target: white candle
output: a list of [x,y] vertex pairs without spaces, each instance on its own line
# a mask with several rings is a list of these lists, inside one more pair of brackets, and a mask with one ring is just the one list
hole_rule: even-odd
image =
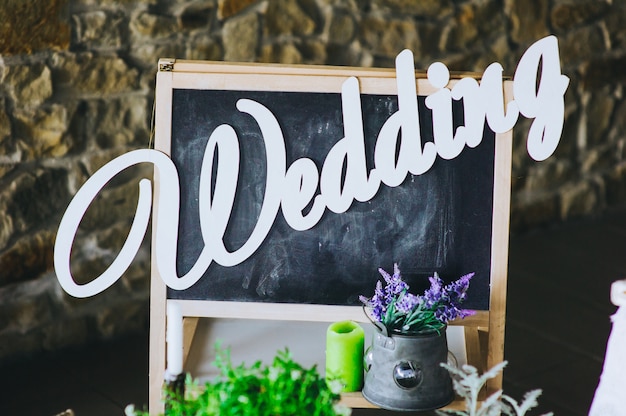
[[175,376],[181,374],[183,371],[183,319],[180,305],[174,302],[168,301],[167,304],[167,332],[166,336],[167,340],[167,371],[170,375]]

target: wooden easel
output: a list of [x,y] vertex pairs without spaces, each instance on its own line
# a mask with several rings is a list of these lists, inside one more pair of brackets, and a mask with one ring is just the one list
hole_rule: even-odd
[[[376,94],[395,93],[395,72],[391,69],[377,69],[217,63],[186,61],[160,60],[157,76],[156,103],[155,149],[171,155],[172,89],[223,89],[275,91],[338,92],[346,78],[353,76],[358,77],[362,93]],[[185,300],[167,299],[166,288],[156,269],[153,257],[151,281],[149,407],[152,415],[162,411],[161,393],[166,365],[166,306],[168,302],[180,303],[184,319],[184,357],[188,356],[199,317],[332,322],[340,320],[353,320],[359,322],[368,322],[360,307],[294,304],[250,303],[245,301],[245,306],[238,302]],[[497,135],[496,140],[490,278],[489,311],[479,311],[475,316],[452,324],[463,325],[468,362],[482,371],[503,361],[508,252],[512,140],[512,131]],[[345,394],[343,401],[350,407],[372,407],[359,393]],[[422,74],[416,74],[418,95],[427,95],[435,91]],[[502,375],[487,382],[487,395],[502,388]],[[505,102],[512,100],[512,82],[504,81]],[[451,404],[450,408],[461,408],[464,403],[458,400]],[[460,77],[454,77],[450,84],[456,83]],[[310,77],[315,77],[315,83],[310,82]]]

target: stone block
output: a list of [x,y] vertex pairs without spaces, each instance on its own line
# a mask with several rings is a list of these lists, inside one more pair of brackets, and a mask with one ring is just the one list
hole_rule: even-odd
[[[12,133],[11,121],[7,113],[6,108],[6,100],[4,97],[0,97],[0,147],[3,142],[11,137]],[[6,153],[0,151],[0,155],[6,155]]]
[[[135,5],[136,6],[142,7],[145,5],[151,5],[156,4],[161,0],[142,0],[139,2],[136,0],[72,0],[74,4],[78,5],[89,6],[95,6],[99,7],[104,6],[118,6],[127,4],[131,6]],[[175,1],[189,1],[187,0],[172,0]]]
[[195,36],[191,37],[187,43],[186,50],[184,55],[187,59],[196,60],[203,60],[218,61],[222,60],[224,52],[220,41],[216,38],[208,34],[202,33]]
[[432,18],[437,18],[452,12],[454,6],[450,0],[422,0],[418,1],[410,0],[381,0],[374,3],[376,7],[386,10],[394,14],[401,15],[409,15]]
[[510,47],[506,35],[500,35],[502,36],[495,35],[495,37],[490,38],[488,42],[488,47],[484,52],[477,56],[476,60],[472,67],[468,67],[467,70],[472,70],[481,73],[491,64],[495,62],[501,63],[504,69],[504,76],[513,76],[515,69],[515,65],[510,62]]
[[72,18],[74,24],[72,25],[73,37],[72,41],[78,49],[119,49],[124,44],[123,35],[127,23],[127,19],[123,12],[116,10],[95,10],[82,13],[74,14]]
[[202,2],[203,3],[196,3],[186,4],[178,14],[179,24],[183,30],[210,29],[212,21],[214,20],[215,8],[214,4]]
[[[97,243],[99,251],[112,253],[116,256],[121,249],[127,238],[130,227],[130,223],[129,218],[125,218],[121,221],[118,221],[105,229],[97,233]],[[145,243],[150,245],[150,241],[145,237]],[[149,271],[149,258],[147,265],[144,261],[144,266],[148,266]]]
[[164,15],[152,13],[146,10],[141,10],[131,15],[130,23],[129,25],[132,33],[140,39],[144,38],[148,38],[151,40],[165,38],[175,34],[179,31],[180,28],[178,20],[173,16]]
[[92,123],[89,114],[89,108],[88,103],[91,101],[86,101],[79,99],[68,99],[63,101],[67,114],[67,128],[63,136],[63,144],[68,147],[68,155],[77,155],[84,151],[88,148],[93,146]]
[[471,49],[472,44],[476,41],[478,34],[478,28],[475,21],[475,15],[473,7],[470,5],[460,6],[459,12],[455,16],[453,20],[454,24],[450,25],[449,30],[447,35],[446,50],[460,50]]
[[60,214],[65,208],[69,201],[69,193],[67,188],[68,172],[61,168],[45,168],[40,167],[32,169],[19,171],[12,176],[12,180],[9,187],[1,190],[2,199],[6,198],[6,213],[11,216],[16,233],[34,232],[52,221],[60,221]]
[[559,37],[559,51],[562,61],[572,64],[588,60],[590,55],[598,54],[607,50],[609,46],[606,43],[602,28],[596,25],[590,25],[570,31],[566,34]]
[[613,116],[613,111],[615,107],[615,99],[609,88],[605,88],[592,94],[587,106],[584,110],[586,114],[587,146],[591,147],[607,143],[607,135]]
[[218,0],[218,11],[217,15],[218,19],[222,20],[227,19],[239,13],[251,5],[260,1],[256,0]]
[[144,239],[144,242],[132,263],[124,274],[121,279],[122,283],[127,291],[134,297],[139,297],[147,299],[150,292],[151,277],[150,273],[151,269],[150,264],[151,263],[150,252],[151,233],[149,231]]
[[567,102],[571,99],[572,101],[576,99],[572,94],[566,94],[566,110],[561,138],[555,154],[560,158],[574,160],[579,150],[579,138],[581,127],[581,110],[577,103],[568,104]]
[[305,63],[308,64],[321,65],[325,63],[327,59],[326,49],[325,44],[321,40],[315,39],[305,39],[298,47],[303,57]]
[[510,36],[513,41],[522,45],[529,45],[535,41],[548,35],[549,31],[547,27],[549,9],[548,4],[548,0],[530,0],[522,2],[513,0],[505,0],[505,11],[510,23]]
[[626,47],[626,25],[624,25],[624,21],[626,21],[626,4],[614,2],[614,3],[610,10],[603,19],[611,42],[612,50],[624,50]]
[[384,19],[382,16],[370,15],[363,18],[359,26],[360,38],[365,46],[373,53],[371,54],[394,59],[396,55],[405,49],[410,49],[416,57],[421,55],[421,43],[415,23],[412,19]]
[[331,19],[328,34],[329,43],[344,45],[350,44],[354,40],[356,33],[356,23],[353,14],[345,12],[339,11],[334,13]]
[[[185,57],[187,45],[182,42],[153,43],[149,42],[135,42],[131,47],[130,54],[134,61],[145,68],[149,68],[150,70],[148,75],[153,81],[156,71],[159,58],[176,58]],[[147,89],[143,83],[141,85],[143,91],[154,91],[154,85],[148,88]]]
[[[474,20],[480,37],[483,41],[494,36],[500,37],[505,36],[507,29],[507,24],[505,16],[502,12],[502,2],[499,0],[479,0],[471,2],[471,7],[473,8]],[[484,43],[489,47],[489,42]]]
[[588,180],[570,184],[570,185],[561,187],[559,191],[560,219],[565,220],[591,214],[602,203],[592,182]]
[[605,86],[614,86],[626,82],[626,54],[603,54],[601,55],[591,56],[580,65],[581,79],[580,83],[583,89],[587,91],[595,89],[599,89]]
[[616,115],[613,122],[613,126],[621,135],[623,138],[626,133],[626,101],[622,99],[616,101],[615,115]]
[[550,14],[550,21],[552,26],[558,32],[563,32],[585,23],[590,22],[608,12],[611,7],[611,1],[603,0],[559,0],[551,7]]
[[571,163],[568,159],[560,160],[554,158],[539,164],[533,164],[527,171],[525,182],[525,191],[529,193],[537,193],[549,191],[565,184],[572,180],[575,180],[575,171]]
[[[476,67],[481,62],[480,59],[483,54],[478,50],[474,50],[472,51],[458,51],[453,54],[448,54],[447,55],[438,60],[444,63],[448,67],[450,71],[464,72],[468,71],[468,67],[471,70],[480,71]],[[423,62],[422,68],[426,69],[433,61]]]
[[20,108],[32,108],[40,105],[53,95],[53,87],[50,69],[43,63],[31,63],[33,64],[10,65],[6,66],[3,75],[0,80],[8,92],[8,95],[13,102],[15,107]]
[[0,206],[0,252],[5,249],[14,232],[13,220],[12,216],[7,213],[5,203]]
[[53,251],[55,236],[53,232],[49,230],[45,230],[19,238],[9,247],[5,250],[0,252],[0,269],[3,271],[0,275],[0,286],[18,282],[22,282],[30,279],[34,279],[53,268]]
[[302,64],[302,57],[297,47],[292,43],[285,43],[283,44],[268,44],[263,46],[259,60],[260,62],[273,63],[296,64]]
[[[72,252],[70,269],[72,277],[77,284],[86,284],[95,279],[103,273],[108,268],[115,258],[116,253],[101,249],[96,246],[96,240],[95,236],[80,236],[75,239],[75,245],[79,244],[81,248]],[[68,303],[74,305],[73,301]],[[78,306],[84,302],[82,302],[77,305]]]
[[[330,65],[349,66],[360,66],[367,67],[372,66],[373,58],[363,50],[358,42],[354,42],[349,45],[327,45],[326,52],[327,58],[326,63]],[[393,63],[387,66],[393,65]]]
[[580,153],[578,166],[580,172],[586,176],[591,175],[595,172],[601,172],[603,173],[611,169],[617,163],[619,163],[619,151],[613,143],[607,142],[601,145],[596,145],[584,152]]
[[4,0],[0,9],[0,55],[9,55],[27,54],[48,49],[62,50],[68,48],[70,37],[70,28],[65,18],[65,13],[67,0]]
[[81,228],[86,231],[92,232],[105,229],[122,220],[130,220],[134,215],[138,198],[138,185],[139,177],[137,180],[129,182],[119,186],[112,187],[107,185],[99,195],[97,199],[91,204],[82,221]]
[[73,144],[73,146],[81,149],[98,147],[102,149],[109,149],[119,147],[123,150],[128,146],[148,146],[149,141],[150,121],[151,107],[147,97],[138,94],[105,100],[88,100],[80,103],[73,115],[67,134],[67,141]]
[[45,157],[59,157],[64,155],[69,151],[68,146],[64,140],[64,136],[68,128],[68,118],[67,109],[61,105],[53,105],[46,107],[42,107],[32,110],[16,110],[14,114],[15,126],[15,137],[23,143],[22,154],[22,160],[33,160]]
[[260,44],[260,36],[261,32],[259,20],[259,16],[254,12],[231,18],[224,23],[222,34],[222,42],[224,49],[224,59],[227,61],[251,62],[256,60],[257,54]]
[[131,67],[122,59],[116,56],[110,56],[98,55],[91,52],[83,52],[81,53],[56,53],[51,57],[54,85],[64,92],[73,96],[79,95],[86,96],[90,95],[99,97],[106,95],[129,91],[137,89],[139,78],[137,69]]
[[[127,149],[121,148],[112,148],[99,151],[94,150],[90,152],[86,152],[81,159],[80,163],[72,165],[72,174],[76,184],[72,189],[77,192],[79,186],[83,183],[101,167],[116,157],[126,153]],[[119,177],[128,178],[126,171],[121,173]],[[132,168],[127,172],[135,172]]]
[[416,22],[416,27],[419,39],[425,39],[421,44],[420,54],[416,57],[416,61],[419,63],[418,68],[426,67],[435,60],[435,57],[440,57],[442,51],[444,47],[445,41],[441,41],[444,35],[447,37],[448,30],[444,24],[439,22],[423,21]]
[[151,111],[150,106],[146,97],[142,95],[131,95],[120,99],[110,100],[99,100],[96,105],[96,109],[93,122],[94,126],[94,136],[99,147],[104,149],[109,148],[126,146],[134,143],[139,144],[143,147],[148,147],[149,141],[150,128],[149,123]]
[[268,35],[272,36],[287,35],[295,35],[300,36],[313,34],[317,29],[321,29],[319,20],[320,18],[319,12],[311,1],[306,2],[294,0],[274,0],[269,2],[267,10],[265,14],[264,29]]

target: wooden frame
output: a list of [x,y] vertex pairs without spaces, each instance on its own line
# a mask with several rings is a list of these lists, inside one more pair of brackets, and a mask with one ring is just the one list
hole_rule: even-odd
[[[172,93],[175,88],[309,92],[340,92],[343,81],[352,76],[358,77],[362,93],[397,94],[394,69],[381,69],[217,63],[170,60],[159,60],[159,70],[157,74],[155,125],[155,149],[170,155]],[[185,358],[188,353],[199,317],[315,321],[330,322],[346,319],[367,322],[361,307],[289,304],[245,303],[246,308],[241,308],[241,303],[216,301],[166,300],[166,288],[158,272],[153,257],[151,280],[149,406],[151,414],[162,411],[161,393],[166,365],[166,302],[180,303],[184,320],[184,340]],[[468,362],[483,371],[504,360],[504,339],[508,251],[512,140],[512,131],[496,135],[491,257],[490,306],[488,311],[480,311],[474,316],[452,324],[464,326]],[[417,91],[420,96],[436,92],[422,72],[416,72]],[[358,393],[345,394],[343,401],[350,407],[373,407]],[[487,382],[487,395],[502,387],[502,375]],[[512,100],[512,82],[504,81],[505,102]],[[464,404],[457,399],[449,408],[461,408]],[[455,74],[451,86],[460,79],[460,74]],[[316,77],[315,83],[309,82],[312,76]],[[461,75],[477,77],[476,73]]]

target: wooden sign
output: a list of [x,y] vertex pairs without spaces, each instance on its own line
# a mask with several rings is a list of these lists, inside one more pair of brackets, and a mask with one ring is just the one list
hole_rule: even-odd
[[[481,74],[451,74],[443,63],[433,63],[425,73],[415,71],[410,50],[399,53],[395,69],[267,65],[160,60],[157,76],[154,149],[140,149],[118,157],[96,172],[78,192],[61,221],[55,246],[55,269],[62,288],[75,297],[95,296],[116,282],[133,260],[152,216],[150,410],[158,410],[166,360],[166,309],[168,313],[168,368],[181,372],[198,317],[310,321],[367,320],[358,302],[359,295],[370,295],[378,278],[377,267],[390,269],[395,261],[415,293],[435,271],[447,282],[474,271],[467,307],[478,310],[475,316],[453,324],[464,326],[468,362],[482,369],[503,361],[510,194],[512,128],[520,115],[533,119],[526,143],[530,157],[540,161],[550,156],[558,144],[563,127],[564,95],[569,80],[560,71],[556,38],[550,36],[535,43],[522,57],[512,81],[503,81],[501,65],[494,63]],[[88,206],[108,181],[126,168],[140,162],[154,165],[154,181],[142,180],[135,219],[119,256],[101,276],[85,284],[77,284],[70,271],[71,244]],[[358,394],[347,398],[352,406],[367,405]],[[489,381],[489,392],[501,388],[501,377]]]
[[[324,321],[347,319],[366,321],[357,296],[371,293],[378,278],[377,267],[391,268],[398,261],[405,279],[417,290],[435,270],[447,281],[473,271],[477,274],[471,285],[468,307],[482,311],[462,323],[472,329],[467,348],[473,360],[486,363],[478,348],[478,328],[489,330],[493,364],[502,360],[508,228],[511,132],[495,134],[482,119],[480,137],[453,158],[435,157],[427,170],[413,174],[400,166],[417,158],[406,150],[435,145],[433,111],[427,107],[427,96],[437,91],[423,75],[411,70],[413,114],[405,117],[419,126],[418,146],[409,146],[399,116],[404,98],[398,96],[398,81],[394,70],[233,65],[218,63],[175,61],[172,67],[162,61],[171,71],[158,72],[156,148],[168,154],[176,166],[180,180],[180,217],[177,235],[176,268],[181,280],[190,277],[202,262],[208,246],[217,254],[192,285],[181,290],[164,287],[162,279],[152,277],[152,310],[151,397],[159,396],[165,365],[164,325],[165,303],[178,306],[188,326],[198,317]],[[452,127],[465,126],[463,101],[450,102]],[[346,90],[346,80],[359,80],[353,92]],[[211,227],[201,218],[212,210]],[[367,406],[367,402],[356,397],[352,406]],[[375,171],[381,173],[379,183],[374,185]],[[358,106],[351,101],[349,94],[358,96]],[[188,348],[193,331],[185,335]],[[295,197],[307,193],[305,203]],[[303,173],[310,166],[312,174]]]

